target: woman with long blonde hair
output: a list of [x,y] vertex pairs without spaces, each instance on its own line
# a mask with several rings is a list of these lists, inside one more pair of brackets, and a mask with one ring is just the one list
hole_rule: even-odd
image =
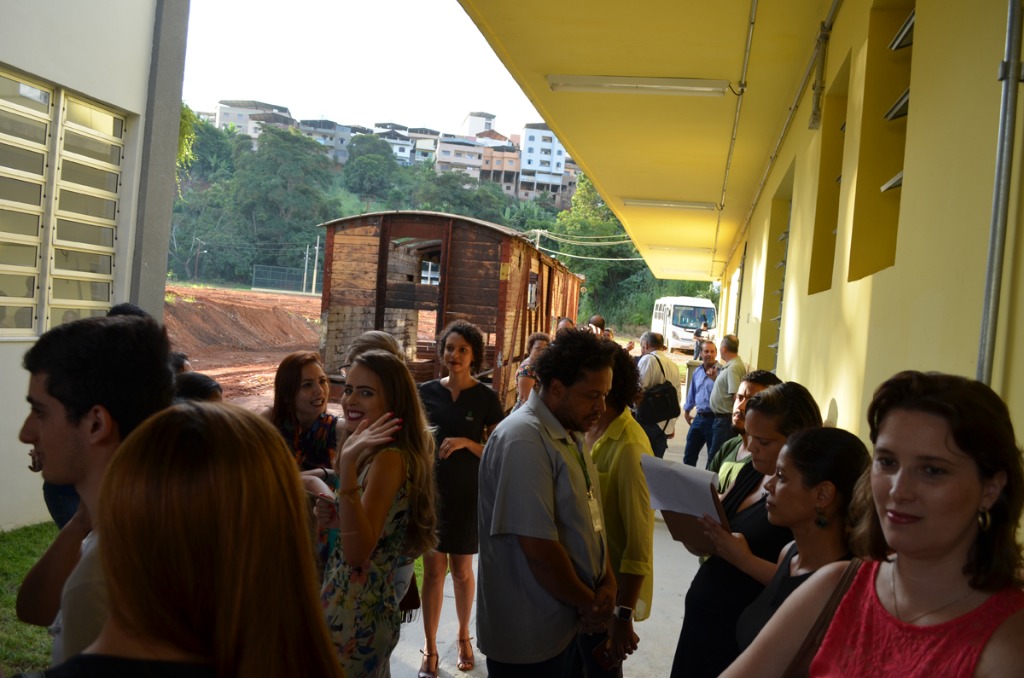
[[401,617],[395,586],[395,572],[402,558],[426,552],[436,546],[433,469],[434,442],[411,375],[402,359],[382,350],[371,350],[357,356],[349,367],[342,403],[349,435],[334,465],[338,480],[337,499],[318,500],[318,514],[325,525],[339,528],[338,544],[329,556],[321,595],[331,636],[342,666],[350,676],[389,676],[389,657],[398,640]]
[[183,403],[155,415],[130,435],[115,454],[104,477],[96,520],[104,574],[109,587],[110,615],[97,640],[69,663],[92,675],[258,676],[341,676],[318,601],[318,579],[304,513],[305,499],[294,460],[276,430],[258,416],[240,408],[223,404]]

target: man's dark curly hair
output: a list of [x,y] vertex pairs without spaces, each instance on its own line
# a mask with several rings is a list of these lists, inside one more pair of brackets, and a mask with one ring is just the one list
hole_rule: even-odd
[[587,331],[572,329],[564,329],[556,335],[555,340],[539,358],[535,367],[542,389],[550,386],[552,380],[556,379],[564,385],[570,387],[583,376],[584,371],[590,372],[612,367],[615,359],[614,352],[620,348],[612,341],[603,340]]
[[484,356],[484,339],[481,330],[475,325],[465,320],[455,320],[448,324],[442,332],[437,343],[438,357],[443,359],[445,345],[449,336],[453,333],[458,334],[470,345],[473,355],[471,366],[471,373],[480,371]]
[[611,390],[606,397],[606,403],[610,408],[619,412],[634,405],[640,393],[639,382],[640,378],[637,364],[631,355],[624,349],[614,342],[606,340],[602,343],[611,344],[614,348],[613,380]]

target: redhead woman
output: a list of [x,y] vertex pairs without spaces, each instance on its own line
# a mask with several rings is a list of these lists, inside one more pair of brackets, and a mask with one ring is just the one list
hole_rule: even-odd
[[528,400],[530,392],[536,388],[538,383],[535,368],[536,361],[542,352],[546,349],[550,342],[550,337],[544,333],[534,333],[527,338],[527,357],[521,364],[516,373],[517,389],[517,401],[512,411],[523,405]]
[[89,676],[159,676],[185,678],[343,676],[332,649],[317,595],[319,583],[304,517],[305,498],[292,456],[276,431],[256,414],[226,404],[184,403],[158,413],[135,430],[119,447],[106,472],[95,518],[110,601],[110,615],[96,641],[81,654],[42,674],[54,678]]
[[318,353],[306,351],[291,353],[282,360],[275,375],[274,402],[269,414],[270,421],[280,432],[292,450],[296,461],[303,472],[321,473],[326,481],[326,470],[331,467],[338,442],[338,418],[326,411],[329,392],[329,384]]
[[477,506],[479,462],[487,436],[502,418],[501,402],[491,387],[478,381],[473,375],[482,362],[484,347],[483,335],[475,325],[458,319],[445,328],[438,342],[439,356],[449,373],[446,377],[420,385],[420,396],[433,429],[437,447],[436,478],[438,493],[438,522],[439,542],[436,549],[424,554],[422,605],[425,641],[419,676],[429,678],[436,676],[439,655],[436,638],[443,598],[443,589],[446,572],[451,571],[458,622],[458,669],[464,671],[472,670],[475,662],[469,628],[475,588],[471,559],[478,549]]
[[[854,549],[870,558],[859,569],[842,598],[810,667],[810,676],[905,676],[911,678],[941,676],[1019,676],[1024,674],[1024,596],[1021,587],[1022,550],[1016,536],[1024,502],[1024,479],[1021,456],[1007,407],[987,385],[958,376],[907,371],[894,376],[879,387],[868,409],[868,423],[874,450],[872,466],[860,483],[854,500],[863,516],[854,533]],[[788,599],[745,653],[729,669],[728,676],[782,676],[844,574],[845,564],[837,563],[824,567]]]
[[765,485],[775,471],[780,451],[790,435],[805,428],[820,427],[822,422],[819,409],[806,388],[794,382],[786,382],[766,389],[747,401],[745,420],[751,462],[743,466],[722,502],[731,530],[742,539],[753,558],[741,570],[725,556],[726,549],[734,545],[733,537],[714,521],[705,518],[705,529],[721,550],[703,563],[696,574],[686,595],[684,619],[672,667],[672,676],[718,676],[739,654],[736,638],[736,625],[740,614],[759,595],[774,573],[779,552],[793,537],[788,528],[772,525],[767,518]]
[[[815,428],[797,432],[789,437],[779,454],[775,474],[765,483],[767,517],[770,524],[790,528],[795,539],[781,551],[777,570],[765,589],[741,615],[737,625],[737,638],[740,649],[745,649],[787,597],[817,570],[830,563],[850,559],[848,511],[855,484],[868,464],[869,455],[863,443],[850,432],[835,428]],[[738,539],[736,551],[720,550],[723,556],[742,570],[744,559],[753,557]]]
[[325,526],[339,528],[339,538],[328,559],[321,596],[335,649],[347,676],[388,676],[389,657],[398,640],[401,615],[395,584],[396,571],[404,557],[414,557],[436,546],[434,503],[433,456],[434,445],[413,381],[404,361],[387,351],[369,350],[356,357],[349,367],[342,403],[349,436],[335,462],[339,490],[335,498],[330,496],[317,502],[318,515]]

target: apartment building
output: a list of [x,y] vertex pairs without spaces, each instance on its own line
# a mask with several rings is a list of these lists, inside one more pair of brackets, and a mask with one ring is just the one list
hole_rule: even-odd
[[482,132],[492,130],[496,116],[492,114],[484,112],[471,112],[465,118],[462,125],[462,132],[464,136],[473,137]]
[[407,134],[408,128],[400,124],[387,122],[374,124],[373,134],[384,140],[389,144],[396,159],[400,165],[406,166],[413,163],[413,142]]
[[483,155],[480,172],[480,181],[490,181],[500,184],[504,193],[511,197],[518,198],[520,181],[520,162],[519,149],[510,144],[499,146],[488,146],[483,149]]
[[521,151],[520,199],[534,199],[545,192],[553,194],[557,205],[564,204],[567,199],[563,194],[571,195],[568,184],[562,182],[566,175],[565,164],[568,157],[563,145],[545,123],[532,123],[525,126],[522,134]]
[[337,164],[344,164],[348,158],[348,145],[351,140],[352,132],[350,127],[342,125],[330,120],[300,120],[299,125],[300,131],[309,136],[325,147],[327,153]]
[[417,163],[434,162],[436,157],[437,143],[441,132],[427,128],[409,128],[408,135],[414,146],[413,151],[413,161]]
[[482,166],[484,147],[474,139],[447,134],[442,134],[438,142],[435,170],[439,173],[448,171],[459,172],[476,181],[480,181],[480,173]]
[[292,118],[288,108],[253,100],[223,100],[218,102],[215,114],[215,126],[221,129],[227,129],[232,126],[242,133],[257,138],[261,132],[260,125],[268,124],[284,128],[293,127],[297,125],[296,121]]

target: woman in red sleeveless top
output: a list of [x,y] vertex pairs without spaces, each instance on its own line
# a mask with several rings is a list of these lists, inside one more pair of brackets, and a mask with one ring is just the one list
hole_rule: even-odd
[[[860,483],[857,500],[864,514],[855,534],[855,548],[870,559],[860,570],[842,600],[810,668],[810,676],[1024,676],[1024,593],[1021,589],[1022,551],[1015,537],[1024,502],[1024,471],[1007,407],[988,386],[959,376],[905,371],[880,385],[867,411],[874,461]],[[749,648],[723,676],[785,676],[788,665],[840,580],[845,564],[834,564],[822,569],[791,596]]]

